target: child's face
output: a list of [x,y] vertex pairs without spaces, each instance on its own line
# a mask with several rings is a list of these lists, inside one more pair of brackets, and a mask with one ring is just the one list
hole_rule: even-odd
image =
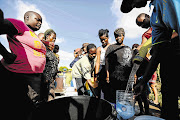
[[33,31],[36,31],[40,29],[41,28],[42,20],[41,16],[39,14],[35,13],[34,13],[30,15],[29,18],[29,19],[26,24],[30,26]]

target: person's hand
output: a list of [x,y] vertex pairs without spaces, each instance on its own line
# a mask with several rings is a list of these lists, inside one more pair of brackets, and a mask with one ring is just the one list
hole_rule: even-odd
[[133,59],[133,63],[140,64],[141,64],[144,58],[140,56],[139,55],[138,53]]
[[97,77],[94,77],[94,81],[97,81]]
[[94,81],[94,83],[93,88],[97,88],[98,86],[99,81],[98,80]]
[[11,64],[14,62],[17,57],[15,54],[11,53],[8,52],[7,54],[3,56],[4,59],[6,63]]
[[110,77],[106,77],[106,82],[109,83],[110,83],[109,78]]
[[95,78],[90,78],[92,79],[87,79],[88,84],[92,87],[94,88],[98,87],[99,80],[98,82],[98,80],[94,81],[94,83],[90,80]]

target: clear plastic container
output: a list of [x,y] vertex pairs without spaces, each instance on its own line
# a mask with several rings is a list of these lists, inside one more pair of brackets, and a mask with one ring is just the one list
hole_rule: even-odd
[[122,117],[124,119],[128,119],[134,116],[135,112],[134,105],[134,103],[133,94],[134,96],[133,92],[129,92],[125,93],[125,90],[117,90],[116,93],[116,109],[120,117]]

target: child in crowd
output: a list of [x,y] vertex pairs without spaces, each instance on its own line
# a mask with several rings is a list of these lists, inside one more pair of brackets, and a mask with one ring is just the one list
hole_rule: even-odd
[[[63,75],[60,75],[62,74],[58,72],[55,79],[56,83],[56,87],[55,92],[63,92],[64,91],[63,86]],[[57,54],[59,51],[59,47],[60,46],[56,45],[55,44],[53,52],[57,59],[58,59],[58,64],[60,61],[59,54]]]
[[59,46],[57,45],[55,45],[53,51],[54,54],[58,60],[58,64],[60,61],[60,59],[58,54],[57,54],[59,51]]
[[[0,102],[3,103],[2,108],[5,104],[5,108],[3,108],[2,115],[6,115],[3,117],[6,119],[21,119],[26,120],[37,104],[41,101],[40,97],[40,93],[41,79],[43,71],[45,67],[46,59],[45,60],[46,49],[43,43],[42,43],[34,32],[39,30],[41,26],[42,22],[41,16],[37,13],[33,11],[29,11],[24,14],[24,22],[19,20],[10,18],[4,20],[3,12],[0,8],[0,34],[7,34],[7,38],[8,40],[11,53],[6,52],[8,51],[1,44],[0,48],[2,53],[0,53],[3,57],[0,64],[0,75],[3,80],[1,82],[2,85],[8,85],[8,88],[5,90],[1,90],[2,95],[4,99]],[[8,57],[5,55],[4,57],[4,53],[7,53]],[[7,113],[11,113],[11,115],[7,115]]]

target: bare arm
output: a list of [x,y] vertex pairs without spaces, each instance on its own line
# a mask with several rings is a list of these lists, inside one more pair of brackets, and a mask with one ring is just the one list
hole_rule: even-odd
[[4,18],[4,14],[2,10],[0,8],[0,35],[3,34],[14,35],[18,33],[18,31],[17,30],[11,22],[5,19]]
[[0,8],[0,24],[2,24],[4,20],[4,14],[2,10]]
[[109,64],[108,59],[109,59],[106,55],[105,60],[105,67],[107,75],[106,78],[107,83],[111,82],[109,80]]
[[[0,35],[3,34],[7,34],[11,35],[19,33],[17,31],[17,30],[11,22],[5,19],[4,20],[4,15],[2,10],[0,8]],[[14,53],[9,53],[5,47],[0,43],[0,55],[2,55],[6,62],[10,64],[11,63],[13,63],[16,58],[16,55],[12,54]]]
[[173,32],[171,38],[172,39],[178,36],[178,33],[177,32]]
[[99,46],[97,49],[96,56],[97,54],[97,59],[95,67],[95,74],[94,79],[96,82],[97,79],[97,75],[99,71],[100,66],[100,62],[101,48]]
[[139,51],[140,49],[144,44],[147,40],[146,36],[145,38],[144,36],[142,39],[141,46],[140,44],[137,48]]

